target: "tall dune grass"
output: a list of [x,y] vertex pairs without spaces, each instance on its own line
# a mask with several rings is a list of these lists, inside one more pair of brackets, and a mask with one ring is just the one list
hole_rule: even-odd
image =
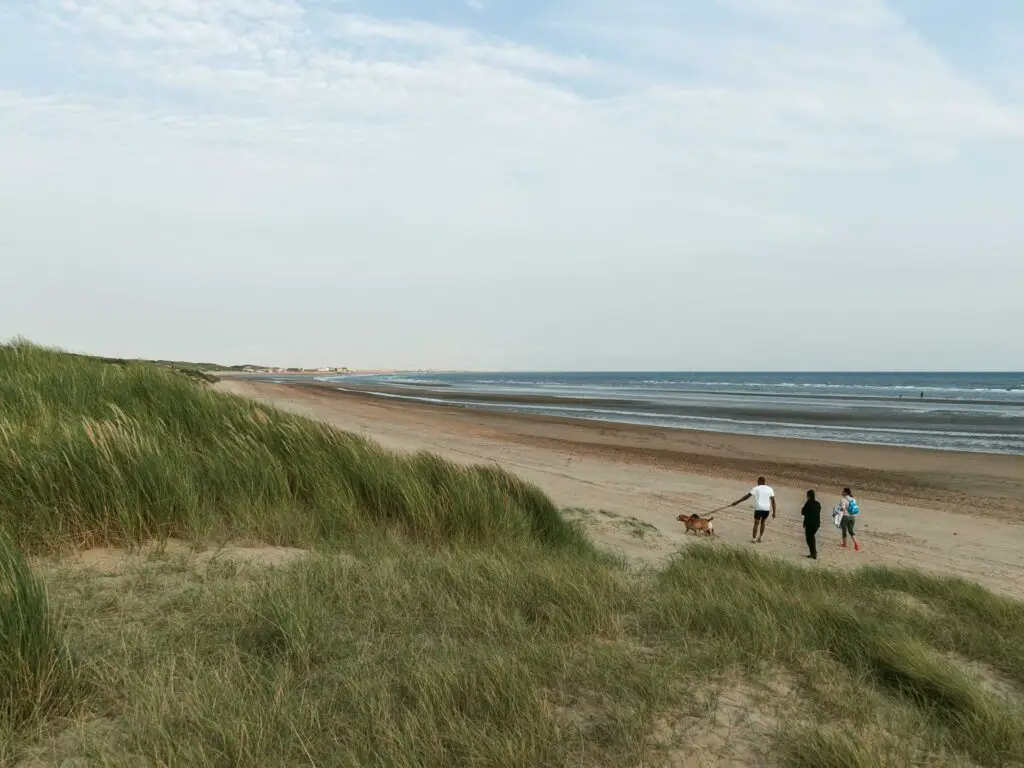
[[71,685],[71,669],[69,657],[50,609],[46,591],[41,581],[31,572],[17,548],[6,536],[0,534],[0,726],[9,728],[37,720],[62,708],[69,700]]
[[[643,612],[643,622],[651,636],[671,638],[705,660],[706,667],[724,670],[769,662],[779,668],[798,671],[811,696],[827,707],[836,707],[836,692],[852,684],[865,694],[862,711],[849,707],[858,724],[841,731],[800,732],[791,745],[817,744],[837,757],[817,763],[792,761],[796,764],[870,764],[872,752],[862,740],[848,738],[877,719],[880,701],[895,712],[910,712],[928,730],[917,728],[947,749],[971,756],[982,765],[1024,764],[1024,720],[1018,711],[1024,689],[1024,603],[998,596],[980,586],[957,578],[940,578],[911,571],[873,567],[846,574],[829,569],[810,570],[738,550],[694,547],[660,573],[655,609]],[[891,753],[900,741],[889,737],[883,747]],[[1002,682],[987,687],[979,683],[979,676]],[[1001,686],[1009,695],[994,691]]]
[[24,547],[37,548],[68,542],[87,544],[135,542],[152,536],[249,536],[284,545],[337,541],[374,526],[391,527],[420,540],[445,543],[538,539],[554,546],[585,546],[584,541],[540,490],[495,467],[464,468],[426,454],[400,457],[352,434],[214,391],[172,370],[143,364],[111,364],[17,342],[0,346],[0,522]]

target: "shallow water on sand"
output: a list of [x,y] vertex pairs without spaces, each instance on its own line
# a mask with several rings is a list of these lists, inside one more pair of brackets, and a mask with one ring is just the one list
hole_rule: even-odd
[[342,388],[347,384],[380,387],[379,396],[492,410],[718,432],[1024,455],[1024,373],[638,373],[493,373],[395,374],[367,377],[324,377]]

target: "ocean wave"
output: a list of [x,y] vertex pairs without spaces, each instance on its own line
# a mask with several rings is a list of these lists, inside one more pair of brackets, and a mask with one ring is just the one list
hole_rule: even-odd
[[[462,407],[495,409],[530,412],[557,412],[561,414],[589,417],[595,415],[635,418],[650,418],[665,421],[706,422],[750,426],[797,428],[810,428],[830,431],[873,432],[895,434],[932,435],[942,437],[1017,437],[1003,432],[962,431],[934,429],[918,429],[907,427],[883,427],[863,425],[854,426],[842,425],[817,425],[812,423],[780,421],[765,419],[749,419],[679,414],[659,414],[645,411],[593,408],[569,405],[516,403],[491,403],[380,392],[369,393],[381,397],[436,404],[454,405]],[[340,391],[355,391],[339,388]]]
[[[508,413],[516,412],[610,423],[641,424],[664,427],[738,434],[755,434],[843,442],[913,446],[925,448],[993,453],[1024,454],[1024,437],[1015,432],[969,431],[937,428],[929,429],[904,426],[888,427],[875,424],[851,425],[819,424],[772,419],[751,419],[701,415],[653,413],[648,411],[617,408],[596,408],[554,403],[547,404],[484,402],[389,392],[372,392],[376,396],[389,399]],[[353,391],[339,386],[339,391]]]
[[[876,392],[895,391],[899,392],[954,393],[989,393],[1024,392],[1024,384],[1006,387],[979,386],[975,387],[958,387],[934,385],[900,384],[863,384],[841,383],[802,382],[709,381],[698,380],[647,380],[639,382],[624,382],[620,384],[599,385],[595,384],[567,384],[563,386],[610,389],[634,389],[647,390],[652,386],[665,387],[665,391],[675,391],[685,387],[697,387],[706,389],[711,387],[730,388],[738,390],[793,389],[871,391]],[[526,385],[533,385],[533,382],[521,382]]]
[[759,381],[752,378],[724,378],[706,379],[685,375],[641,378],[628,375],[609,377],[566,374],[563,379],[556,376],[533,377],[518,375],[501,376],[487,375],[478,377],[461,375],[441,375],[434,377],[392,377],[387,380],[397,383],[407,381],[419,384],[443,383],[460,388],[484,387],[553,389],[570,391],[574,390],[613,391],[621,390],[647,392],[662,390],[666,392],[687,391],[702,391],[716,388],[731,391],[819,391],[833,393],[893,393],[897,395],[915,392],[925,392],[932,396],[939,394],[952,398],[968,395],[1002,394],[1013,393],[1024,395],[1024,374],[995,374],[996,379],[1003,378],[1006,382],[980,381],[969,384],[959,381],[938,382],[930,381],[909,382],[895,377],[889,381],[812,381],[774,380],[769,376]]

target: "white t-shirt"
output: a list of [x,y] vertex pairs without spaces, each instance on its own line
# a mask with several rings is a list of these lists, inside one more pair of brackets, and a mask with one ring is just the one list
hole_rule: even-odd
[[775,496],[773,488],[767,485],[758,485],[751,490],[751,494],[754,500],[754,505],[755,511],[771,511],[771,499]]

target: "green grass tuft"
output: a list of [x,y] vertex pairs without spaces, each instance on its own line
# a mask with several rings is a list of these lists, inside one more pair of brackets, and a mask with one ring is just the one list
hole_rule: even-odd
[[50,609],[45,588],[29,569],[17,548],[6,536],[0,535],[0,728],[15,728],[59,712],[68,704],[72,686],[72,671],[69,657],[58,627]]

